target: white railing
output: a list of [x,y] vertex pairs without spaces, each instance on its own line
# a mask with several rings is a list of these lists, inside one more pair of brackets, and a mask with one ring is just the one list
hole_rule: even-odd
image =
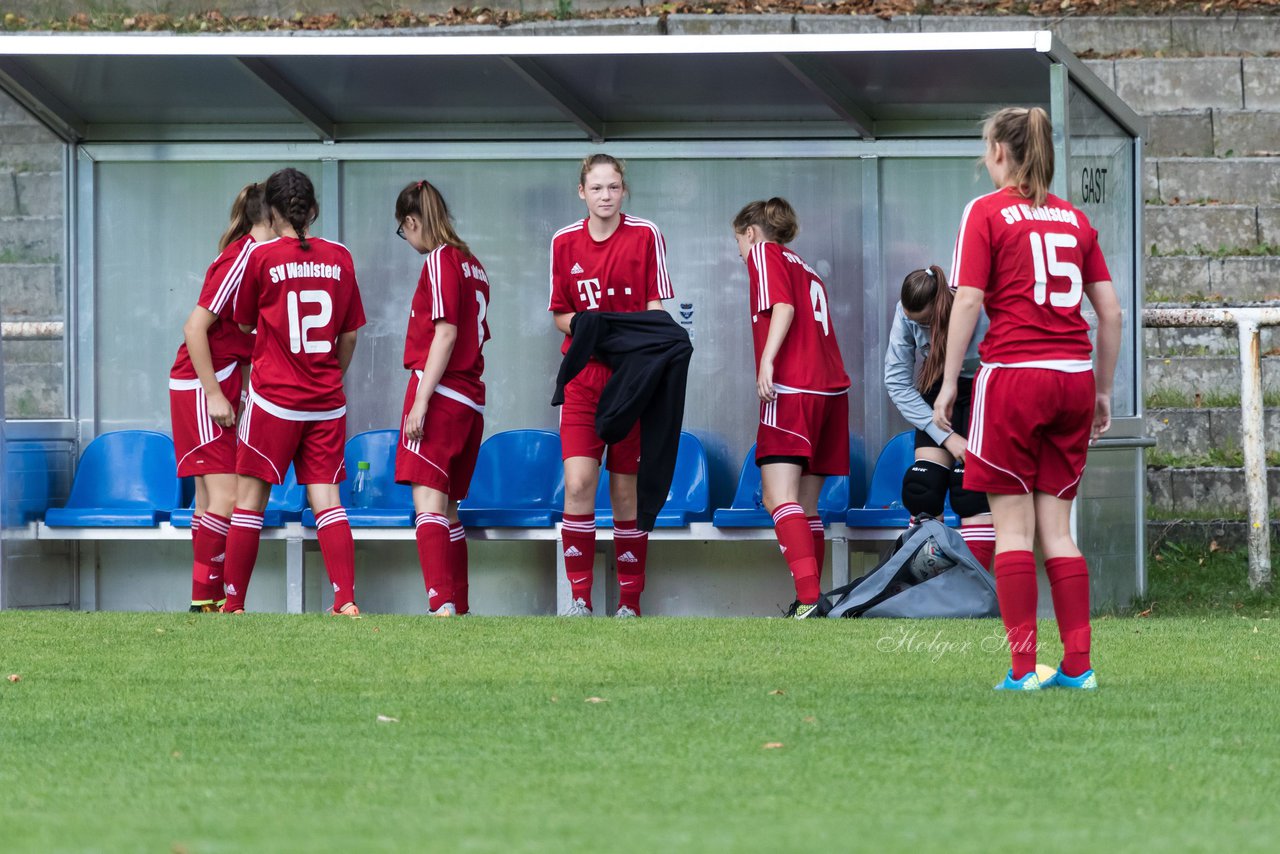
[[1219,308],[1148,308],[1143,313],[1144,326],[1148,328],[1203,327],[1237,327],[1240,345],[1242,432],[1245,486],[1249,520],[1248,554],[1249,558],[1248,578],[1250,587],[1255,590],[1270,585],[1272,579],[1266,453],[1264,430],[1260,337],[1259,328],[1265,326],[1280,326],[1280,307],[1223,307]]
[[0,339],[11,340],[62,340],[64,333],[64,321],[6,321],[0,324]]

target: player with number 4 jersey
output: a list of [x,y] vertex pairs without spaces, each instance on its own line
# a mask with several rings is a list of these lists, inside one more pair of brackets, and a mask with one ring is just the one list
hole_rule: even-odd
[[[1037,690],[1042,687],[1093,688],[1098,684],[1090,664],[1089,583],[1087,565],[1071,533],[1071,505],[1084,471],[1088,444],[1109,428],[1112,387],[1121,334],[1121,309],[1095,232],[1084,212],[1049,192],[1054,170],[1052,127],[1043,108],[1006,108],[993,115],[984,125],[985,165],[997,191],[972,201],[963,212],[951,279],[957,290],[951,313],[943,381],[934,406],[934,425],[949,431],[962,363],[980,313],[984,307],[991,324],[979,350],[982,364],[975,381],[963,487],[987,493],[996,532],[994,570],[1001,614],[1005,624],[1012,665],[998,690]],[[1033,548],[1039,538],[1065,653],[1056,673],[1042,684],[1036,673],[1036,561]],[[1095,358],[1081,307],[1087,297],[1099,320]]]
[[490,290],[485,268],[456,233],[446,202],[436,186],[422,179],[405,187],[396,198],[397,234],[426,259],[413,297],[404,353],[404,367],[412,372],[406,390],[395,470],[396,481],[412,486],[419,558],[428,597],[428,613],[442,617],[468,614],[468,560],[465,531],[458,517],[458,502],[467,495],[481,445],[485,399],[483,346],[490,336],[487,321]]
[[827,291],[819,274],[788,246],[800,230],[795,212],[786,200],[777,198],[749,203],[732,222],[739,252],[749,270],[749,297],[760,413],[757,432],[756,463],[761,469],[764,504],[774,518],[776,536],[793,578],[797,595],[788,616],[803,618],[816,614],[826,534],[816,504],[826,477],[849,474],[848,389],[850,385],[833,328]]

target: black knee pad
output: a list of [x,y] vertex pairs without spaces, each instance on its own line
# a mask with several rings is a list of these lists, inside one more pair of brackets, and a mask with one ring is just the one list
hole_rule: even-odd
[[944,503],[951,471],[947,466],[934,462],[923,460],[916,460],[904,475],[902,489],[902,504],[913,516],[926,515],[939,518],[943,515]]
[[965,489],[963,485],[963,478],[964,468],[962,464],[951,470],[949,491],[951,508],[961,519],[989,513],[990,510],[986,494],[982,492],[976,492]]

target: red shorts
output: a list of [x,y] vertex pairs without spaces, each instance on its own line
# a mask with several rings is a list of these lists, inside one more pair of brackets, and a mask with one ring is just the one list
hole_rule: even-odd
[[[177,473],[179,477],[198,476],[209,474],[234,474],[236,470],[236,430],[219,426],[208,416],[207,397],[199,380],[171,380],[169,390],[173,436],[177,458]],[[223,394],[238,413],[241,407],[242,372],[236,362],[218,372],[222,376],[219,383]]]
[[476,409],[437,390],[429,400],[422,439],[410,442],[404,438],[403,427],[416,395],[420,379],[415,371],[410,377],[402,412],[402,432],[396,454],[395,479],[400,484],[420,484],[447,494],[450,499],[457,501],[466,497],[475,467],[483,433],[483,414]]
[[757,438],[756,459],[777,456],[801,457],[805,459],[804,473],[827,476],[849,475],[848,394],[824,395],[805,393],[780,393],[772,403],[761,403]]
[[1095,387],[1093,371],[1073,373],[1037,368],[992,368],[983,366],[975,379],[964,483],[966,490],[999,494],[1025,494],[1036,491],[1067,499],[1074,499],[1085,465],[1095,406]]
[[299,484],[339,483],[346,478],[344,455],[345,429],[345,413],[335,418],[318,421],[302,421],[282,418],[266,410],[260,400],[250,397],[240,421],[236,472],[275,484],[281,484],[292,461]]
[[[562,460],[574,457],[588,457],[600,461],[605,450],[605,444],[596,431],[595,420],[599,399],[606,383],[612,374],[611,369],[596,362],[591,362],[565,387],[565,397],[560,414],[560,432],[562,444]],[[605,465],[608,471],[618,474],[637,474],[639,467],[641,446],[638,422],[623,440],[610,446]]]

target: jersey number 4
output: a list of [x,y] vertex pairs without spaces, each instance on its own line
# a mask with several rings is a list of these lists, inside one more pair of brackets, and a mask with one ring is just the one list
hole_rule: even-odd
[[[1029,232],[1035,279],[1033,297],[1036,305],[1044,305],[1047,299],[1052,306],[1058,308],[1073,308],[1081,302],[1083,277],[1080,269],[1075,263],[1058,260],[1057,253],[1059,249],[1074,249],[1078,244],[1077,238],[1071,234]],[[1067,278],[1071,284],[1068,290],[1048,294],[1048,279],[1049,275]]]
[[829,335],[830,329],[828,315],[828,306],[825,291],[819,281],[811,280],[810,293],[811,304],[815,321],[821,324],[825,336]]
[[[292,353],[329,353],[332,349],[333,345],[331,340],[310,340],[307,335],[314,329],[326,327],[332,318],[332,298],[328,292],[321,290],[302,290],[298,292],[288,291],[287,296],[287,306],[289,323],[290,349]],[[300,304],[318,306],[318,311],[301,316]]]

